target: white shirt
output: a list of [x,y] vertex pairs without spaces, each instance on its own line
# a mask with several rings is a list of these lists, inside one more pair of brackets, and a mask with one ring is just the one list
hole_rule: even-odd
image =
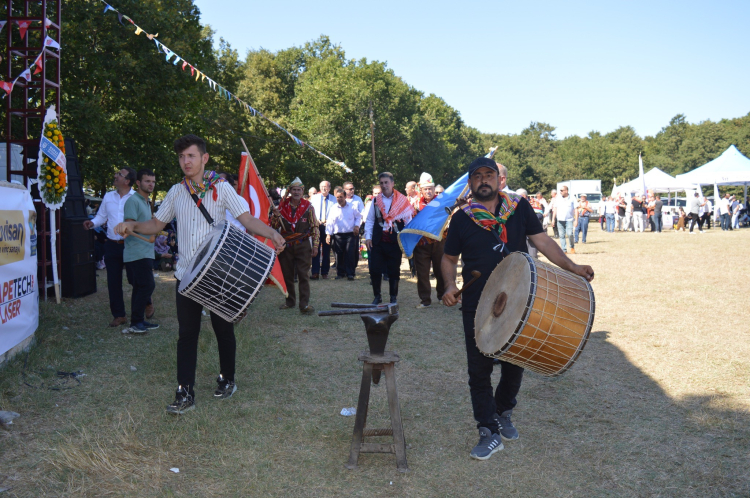
[[616,206],[616,202],[612,200],[609,200],[604,202],[605,210],[605,214],[615,214],[616,212],[617,207]]
[[[376,217],[375,214],[375,197],[369,205],[370,209],[368,210],[365,225],[365,240],[371,240]],[[383,195],[383,203],[386,213],[382,214],[387,214],[390,210],[393,198],[393,193],[390,198]],[[404,219],[404,223],[409,223],[413,217],[411,215]]]
[[365,208],[364,204],[362,200],[359,196],[355,195],[350,199],[346,199],[347,203],[353,204],[352,205],[356,211],[357,210],[361,216]]
[[325,223],[328,217],[328,213],[331,207],[337,203],[336,198],[330,193],[324,198],[320,192],[311,197],[310,201],[313,207],[316,217],[321,223]]
[[[234,225],[239,229],[243,231],[246,231],[245,227],[235,218],[229,210],[226,210],[226,220]],[[241,202],[245,205],[245,209],[249,212],[249,205],[247,201],[243,197],[239,196]]]
[[[158,220],[164,223],[169,223],[173,218],[177,217],[177,238],[180,257],[176,265],[175,278],[180,280],[191,263],[194,255],[212,228],[208,223],[183,184],[177,184],[172,186],[155,215]],[[224,219],[227,210],[236,218],[249,210],[246,203],[241,202],[241,198],[230,184],[226,182],[218,182],[216,188],[218,193],[217,200],[213,200],[213,191],[208,191],[203,198],[202,202],[209,214],[217,223]]]
[[354,202],[345,202],[343,207],[336,202],[329,210],[328,218],[326,221],[326,234],[331,235],[341,233],[352,233],[354,228],[359,226],[361,222],[361,214],[354,206]]
[[126,201],[136,192],[132,189],[121,198],[116,190],[106,193],[102,200],[100,207],[96,215],[92,221],[94,223],[94,227],[98,227],[107,222],[107,237],[112,240],[121,240],[124,238],[114,232],[114,227],[118,224],[124,221],[124,208]]
[[570,221],[575,219],[576,201],[569,195],[568,197],[564,197],[561,195],[556,196],[554,201],[556,210],[557,210],[556,217],[558,221]]
[[729,203],[729,199],[725,198],[723,198],[719,201],[718,205],[720,214],[729,214],[730,205]]
[[545,210],[544,214],[545,216],[549,214],[553,209],[554,208],[555,200],[560,196],[556,196],[551,198],[549,202],[545,204]]

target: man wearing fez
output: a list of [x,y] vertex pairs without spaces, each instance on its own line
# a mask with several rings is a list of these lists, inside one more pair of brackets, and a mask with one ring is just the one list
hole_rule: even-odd
[[[417,277],[417,287],[420,304],[416,306],[417,310],[431,307],[431,296],[430,273],[431,267],[437,281],[436,289],[438,300],[442,300],[444,289],[444,281],[441,270],[441,264],[445,239],[439,241],[423,236],[414,249],[413,256]],[[421,210],[435,198],[435,185],[431,176],[427,173],[421,173],[419,185],[420,191],[419,201],[416,206],[417,212]]]
[[374,198],[365,223],[365,238],[371,264],[370,273],[374,296],[373,304],[378,304],[382,302],[381,291],[381,283],[382,273],[387,270],[389,281],[390,303],[397,303],[397,297],[402,253],[396,236],[413,217],[413,209],[407,197],[394,189],[394,179],[392,174],[388,172],[383,172],[378,175],[381,192]]
[[299,309],[304,314],[314,313],[314,308],[309,305],[310,291],[310,278],[308,274],[313,258],[317,257],[319,249],[319,224],[311,203],[303,198],[304,186],[299,178],[295,178],[289,188],[289,196],[281,201],[278,207],[272,207],[272,217],[270,221],[272,228],[277,229],[287,242],[285,248],[278,256],[288,294],[286,301],[279,309],[286,309],[293,308],[296,303],[296,297],[294,285],[294,276],[296,267],[299,284]]

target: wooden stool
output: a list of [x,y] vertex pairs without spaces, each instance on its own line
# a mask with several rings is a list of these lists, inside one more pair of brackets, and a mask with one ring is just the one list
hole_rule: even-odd
[[[405,441],[396,386],[394,366],[400,359],[396,353],[386,350],[383,355],[371,355],[369,351],[363,351],[358,357],[358,361],[363,361],[363,372],[353,434],[349,461],[345,466],[349,469],[356,469],[360,453],[390,453],[396,455],[397,468],[401,472],[408,472],[405,448]],[[387,394],[391,423],[391,428],[379,429],[365,429],[369,404],[370,390],[374,370],[384,370],[385,375]],[[363,443],[363,437],[374,436],[393,436],[393,444]]]

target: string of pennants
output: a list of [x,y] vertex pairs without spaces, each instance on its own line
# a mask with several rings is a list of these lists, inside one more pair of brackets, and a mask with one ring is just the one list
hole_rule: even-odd
[[195,81],[206,82],[210,88],[229,101],[235,101],[247,112],[253,115],[264,119],[286,134],[300,147],[308,148],[329,161],[341,167],[349,174],[353,171],[343,162],[334,160],[308,143],[301,140],[279,124],[266,116],[260,111],[254,108],[211,78],[191,63],[171,50],[157,39],[159,33],[151,34],[136,24],[129,16],[125,15],[104,0],[99,0],[105,5],[103,15],[110,11],[117,14],[119,23],[124,26],[123,19],[135,27],[135,36],[144,34],[147,39],[154,42],[158,52],[165,54],[165,60],[176,66],[180,66],[185,73],[189,67],[191,77],[195,77]]
[[[32,76],[31,69],[35,67],[34,75],[41,73],[43,69],[42,56],[45,49],[50,48],[61,49],[60,44],[47,35],[44,40],[42,49],[35,59],[34,62],[11,81],[0,81],[0,88],[7,93],[3,95],[0,98],[4,98],[12,92],[17,82],[20,78],[24,78],[27,82],[31,82]],[[13,21],[19,25],[20,36],[23,39],[31,23],[37,21]],[[0,31],[2,31],[8,21],[0,21]],[[46,27],[49,27],[51,23],[48,18],[44,20]]]

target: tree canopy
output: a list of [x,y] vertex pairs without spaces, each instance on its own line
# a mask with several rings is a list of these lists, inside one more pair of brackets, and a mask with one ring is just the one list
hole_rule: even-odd
[[657,135],[642,138],[628,125],[605,134],[593,130],[586,136],[556,137],[554,125],[535,121],[517,134],[500,135],[481,132],[465,124],[459,112],[435,94],[426,95],[395,74],[385,62],[347,59],[344,49],[324,36],[300,46],[273,52],[265,49],[251,50],[243,58],[222,39],[215,48],[213,31],[200,22],[200,12],[191,0],[122,0],[118,6],[123,12],[138,13],[138,21],[152,24],[143,28],[160,35],[158,39],[223,86],[304,141],[351,168],[351,173],[302,146],[260,116],[254,116],[169,62],[142,36],[134,36],[132,25],[120,25],[116,15],[101,16],[101,3],[93,1],[64,3],[65,28],[62,73],[63,88],[62,117],[66,136],[76,140],[85,182],[100,193],[109,188],[114,172],[123,166],[153,169],[157,175],[157,189],[164,191],[181,177],[171,143],[186,132],[203,136],[208,143],[212,169],[236,172],[244,138],[268,186],[285,186],[298,175],[310,187],[326,179],[337,185],[348,179],[365,190],[377,179],[372,166],[371,119],[373,115],[377,171],[392,171],[399,188],[425,171],[446,186],[460,176],[469,162],[497,145],[496,159],[508,167],[510,187],[547,192],[559,181],[570,179],[601,179],[604,191],[638,175],[638,153],[642,153],[646,166],[659,168],[672,175],[689,171],[716,157],[733,143],[745,154],[750,154],[750,116],[691,124],[683,114],[676,115]]

